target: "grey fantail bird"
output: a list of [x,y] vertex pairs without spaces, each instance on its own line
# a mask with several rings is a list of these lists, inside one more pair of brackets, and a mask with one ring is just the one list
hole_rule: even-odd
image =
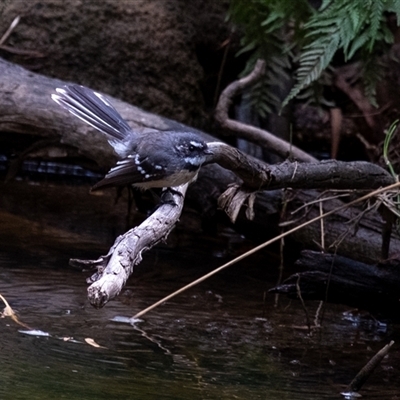
[[183,131],[169,131],[165,132],[153,131],[142,133],[134,132],[107,99],[101,94],[79,85],[72,84],[56,89],[56,93],[51,95],[53,100],[74,115],[106,135],[109,142],[120,159],[101,181],[94,185],[93,190],[112,186],[129,185],[144,189],[177,186],[191,182],[196,179],[198,171],[203,164],[211,160],[212,153],[207,144],[198,133]]

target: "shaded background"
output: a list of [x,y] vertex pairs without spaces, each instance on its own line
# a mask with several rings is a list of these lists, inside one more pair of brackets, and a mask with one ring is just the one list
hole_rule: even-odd
[[[389,325],[346,307],[327,305],[323,313],[323,329],[309,333],[304,312],[299,303],[281,299],[276,305],[274,296],[266,294],[278,279],[278,258],[275,251],[265,250],[155,310],[134,326],[113,321],[118,316],[129,317],[183,285],[249,249],[254,244],[219,221],[215,231],[206,233],[199,214],[186,207],[180,223],[169,237],[167,243],[148,252],[119,297],[101,310],[95,310],[87,303],[85,278],[91,273],[76,271],[68,266],[69,258],[93,258],[106,252],[118,234],[145,218],[145,213],[133,213],[127,223],[126,195],[115,204],[114,191],[91,197],[88,190],[95,177],[75,177],[69,169],[50,175],[39,161],[31,174],[21,174],[16,181],[0,186],[0,293],[6,297],[23,322],[52,336],[27,335],[19,331],[25,329],[6,318],[0,319],[0,357],[3,368],[0,377],[0,399],[81,399],[138,398],[203,399],[207,398],[274,399],[336,399],[355,374],[379,348],[398,336],[398,325]],[[150,111],[217,134],[212,118],[216,96],[243,68],[244,60],[235,56],[240,39],[225,20],[229,1],[183,0],[88,1],[70,0],[23,1],[15,0],[0,3],[0,29],[3,33],[15,17],[21,14],[21,21],[6,44],[29,52],[23,56],[0,48],[0,56],[35,72],[90,86]],[[399,351],[393,351],[371,378],[362,393],[373,399],[396,399],[399,385]],[[304,118],[304,130],[329,131],[329,122],[318,116]],[[92,348],[84,341],[88,336],[106,348]],[[313,317],[320,303],[307,302],[308,311]],[[63,341],[64,337],[72,337],[77,341]],[[222,62],[226,51],[226,65]]]

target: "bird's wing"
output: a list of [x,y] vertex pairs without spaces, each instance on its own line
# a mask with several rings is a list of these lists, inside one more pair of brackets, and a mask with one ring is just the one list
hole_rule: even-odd
[[[149,162],[147,157],[140,159],[138,154],[135,153],[122,160],[118,161],[116,166],[111,169],[104,178],[92,187],[92,191],[102,188],[114,186],[119,186],[133,184],[143,188],[152,187],[162,187],[167,186],[161,182],[167,177],[166,169],[164,165],[153,165]],[[157,181],[161,181],[158,184]],[[146,183],[150,183],[147,186]]]

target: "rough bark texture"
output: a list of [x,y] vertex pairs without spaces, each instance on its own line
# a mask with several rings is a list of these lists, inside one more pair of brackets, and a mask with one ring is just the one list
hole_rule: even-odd
[[[224,49],[221,45],[229,36],[229,27],[225,20],[228,1],[198,0],[188,2],[183,0],[91,0],[87,1],[77,0],[12,0],[7,2],[0,17],[0,32],[5,32],[14,17],[21,15],[21,21],[6,44],[13,47],[42,53],[43,57],[29,57],[2,51],[0,55],[27,68],[47,75],[82,84],[138,105],[151,112],[160,114],[194,126],[203,126],[209,123],[210,115],[205,114],[205,104],[212,107],[213,92],[207,91],[215,85]],[[238,70],[234,68],[227,79],[233,79]]]
[[[63,86],[67,82],[59,80],[48,78],[28,71],[4,60],[0,59],[0,74],[3,78],[0,82],[0,131],[38,136],[47,139],[53,140],[62,145],[71,147],[87,158],[94,161],[101,169],[108,169],[115,161],[115,156],[103,135],[99,134],[96,130],[78,120],[51,100],[51,94],[55,92],[55,88]],[[183,125],[177,122],[147,112],[116,99],[112,99],[113,104],[134,129],[149,128],[154,128],[162,131],[174,129],[182,129]],[[12,139],[8,136],[4,136],[6,141]],[[47,147],[48,142],[42,144]],[[66,151],[65,156],[69,156]]]
[[299,269],[304,271],[290,277],[282,284],[270,291],[286,294],[290,297],[298,297],[298,288],[300,288],[302,299],[325,300],[332,302],[341,303],[368,310],[383,317],[399,320],[400,305],[398,301],[400,289],[399,260],[391,260],[385,263],[374,265],[358,262],[345,257],[308,251],[304,251],[301,258],[296,263]]
[[138,264],[142,261],[142,253],[155,245],[159,242],[166,239],[181,215],[184,203],[184,197],[188,186],[187,184],[174,189],[174,192],[167,191],[163,192],[162,203],[158,209],[141,224],[118,237],[106,256],[102,257],[94,261],[71,260],[71,264],[76,266],[85,267],[89,265],[97,268],[97,272],[87,281],[91,284],[88,289],[88,297],[91,304],[97,308],[103,307],[108,301],[116,297],[124,286],[127,280],[133,271],[134,266]]

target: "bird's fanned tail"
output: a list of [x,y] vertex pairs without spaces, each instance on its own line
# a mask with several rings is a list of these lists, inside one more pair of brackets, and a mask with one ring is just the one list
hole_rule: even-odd
[[[104,133],[110,137],[119,141],[124,142],[132,134],[132,130],[115,109],[101,94],[79,85],[68,85],[56,89],[57,94],[52,94],[52,99],[68,111],[93,127]],[[110,143],[114,146],[114,143]]]
[[209,162],[212,154],[205,141],[198,134],[181,130],[161,132],[153,129],[137,129],[133,131],[107,99],[102,95],[82,86],[71,84],[56,89],[56,93],[52,94],[52,99],[71,113],[96,129],[103,132],[119,157],[117,165],[109,171],[105,178],[94,186],[93,190],[113,186],[132,185],[141,189],[169,187],[190,183],[195,179],[200,168],[204,163]]

